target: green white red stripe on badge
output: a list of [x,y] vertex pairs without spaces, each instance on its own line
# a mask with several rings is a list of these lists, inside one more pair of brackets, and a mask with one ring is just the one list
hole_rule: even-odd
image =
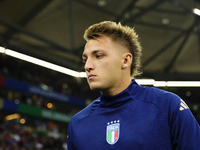
[[118,137],[118,130],[114,131],[108,132],[108,139],[109,143],[113,143],[117,141]]

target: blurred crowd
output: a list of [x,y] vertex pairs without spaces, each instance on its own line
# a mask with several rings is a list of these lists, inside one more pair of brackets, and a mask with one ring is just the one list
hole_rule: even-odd
[[47,136],[45,131],[45,133],[41,132],[41,133],[35,131],[30,127],[23,126],[11,124],[2,123],[0,127],[0,150],[67,150],[67,142],[65,137],[57,137],[48,135]]

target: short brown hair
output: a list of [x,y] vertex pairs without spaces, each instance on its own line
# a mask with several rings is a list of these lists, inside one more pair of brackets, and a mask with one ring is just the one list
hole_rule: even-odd
[[99,23],[98,23],[91,26],[87,29],[86,30],[84,34],[84,39],[87,41],[104,35],[109,37],[114,41],[121,44],[126,48],[130,51],[129,52],[133,55],[133,60],[131,66],[131,75],[134,77],[139,75],[142,73],[141,68],[141,58],[142,52],[141,54],[142,49],[138,40],[138,36],[135,32],[134,29],[127,26],[124,26],[119,23],[118,24],[114,22],[110,21],[104,21]]

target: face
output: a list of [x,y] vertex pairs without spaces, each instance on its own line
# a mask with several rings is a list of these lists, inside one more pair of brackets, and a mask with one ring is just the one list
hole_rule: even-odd
[[92,39],[87,42],[83,53],[83,60],[85,63],[85,68],[87,76],[87,80],[89,85],[92,90],[98,90],[104,92],[114,91],[117,90],[120,85],[122,78],[122,62],[123,56],[120,52],[117,47],[117,43],[113,42],[109,37],[100,37],[96,39]]

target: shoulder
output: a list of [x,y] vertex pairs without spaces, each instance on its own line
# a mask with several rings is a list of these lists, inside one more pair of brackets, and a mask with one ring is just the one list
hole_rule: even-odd
[[[80,131],[81,133],[81,129],[80,127],[77,131],[77,125],[81,126],[82,124],[81,125],[80,124],[80,122],[84,120],[84,118],[88,117],[90,114],[91,113],[95,110],[95,108],[99,107],[100,100],[98,99],[95,100],[89,105],[73,116],[68,126],[68,134],[67,139],[68,143],[67,141],[68,147],[70,149],[75,149],[74,144],[76,144],[76,136],[75,132],[76,132]],[[87,125],[86,123],[85,125]],[[76,131],[75,129],[76,127]]]
[[156,108],[160,110],[160,111],[165,117],[167,120],[169,115],[174,113],[175,112],[180,112],[181,108],[182,110],[181,103],[185,104],[184,105],[184,109],[188,109],[187,105],[184,102],[179,96],[171,92],[170,92],[160,89],[154,87],[150,87],[140,86],[139,84],[139,90],[138,90],[140,94],[137,94],[137,99],[146,103],[148,103],[155,106]]
[[[146,87],[140,86],[144,94],[141,94],[141,96],[139,96],[139,99],[144,102],[154,105],[160,112],[164,117],[168,123],[172,128],[173,124],[179,124],[177,123],[185,124],[185,125],[189,122],[191,122],[191,120],[195,120],[195,119],[186,103],[177,95],[171,92],[170,92],[160,89],[152,87]],[[194,125],[195,124],[197,123],[194,121]]]
[[177,95],[171,92],[164,90],[153,87],[147,87],[138,85],[137,96],[138,99],[143,101],[146,102],[151,103],[159,107],[162,107],[162,105],[166,106],[168,103],[168,105],[173,104],[177,105],[177,104],[179,105],[181,101],[181,98]]
[[100,99],[99,98],[95,100],[89,105],[74,115],[71,120],[70,123],[74,122],[74,123],[79,121],[90,115],[90,113],[92,113],[98,106],[99,108]]
[[175,113],[179,113],[181,109],[181,103],[184,103],[186,107],[184,108],[188,109],[188,108],[184,101],[177,95],[171,92],[166,91],[161,89],[158,89],[153,87],[149,89],[147,101],[151,103],[152,103],[157,106],[166,117]]
[[148,98],[149,96],[148,101],[150,101],[158,105],[161,103],[168,104],[176,104],[176,105],[178,104],[179,106],[181,99],[178,95],[177,95],[171,92],[156,88],[153,87],[149,88],[148,96]]

